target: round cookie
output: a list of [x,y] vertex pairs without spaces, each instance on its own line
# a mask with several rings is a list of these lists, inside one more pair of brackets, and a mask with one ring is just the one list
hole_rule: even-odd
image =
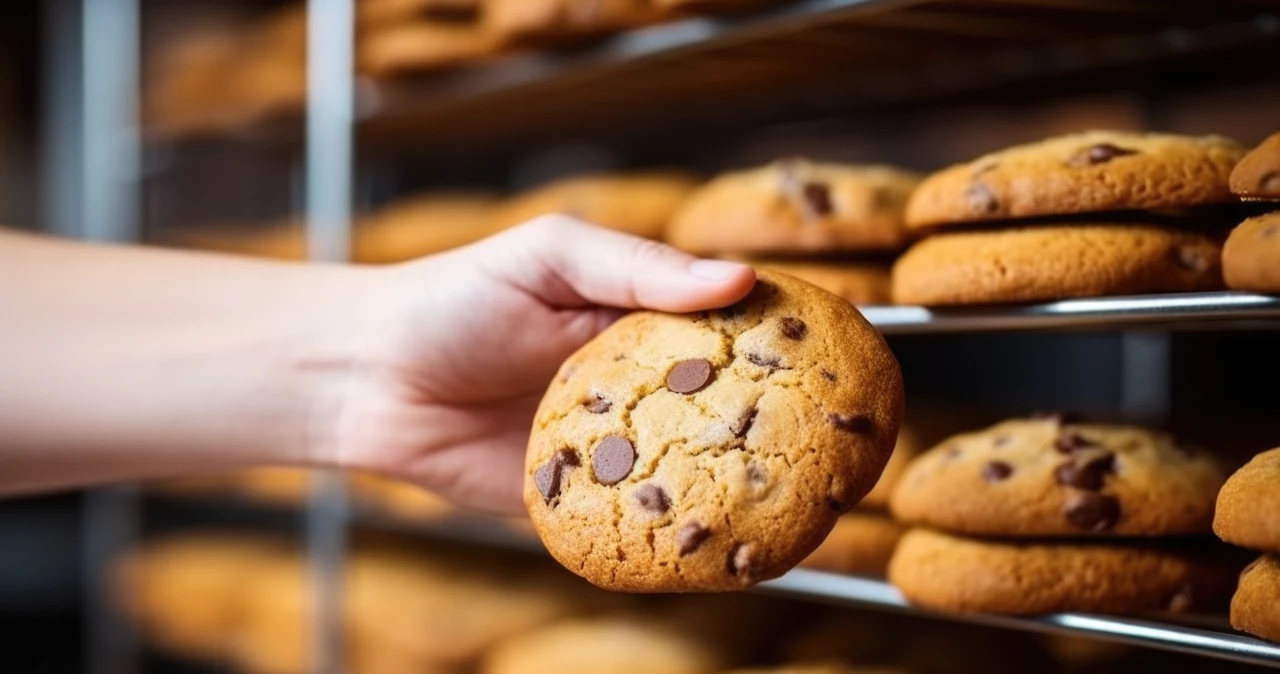
[[891,503],[894,517],[903,522],[974,535],[995,536],[1157,536],[1210,533],[1215,499],[1226,476],[1218,462],[1207,453],[1180,448],[1169,435],[1135,427],[1069,423],[1053,417],[1005,421],[983,430],[952,437],[913,461],[894,492]]
[[1223,540],[1242,547],[1276,553],[1280,553],[1280,522],[1275,515],[1280,512],[1280,460],[1280,447],[1259,454],[1228,478],[1218,494],[1213,526],[1214,533]]
[[501,643],[488,653],[478,671],[482,674],[596,674],[600,672],[648,674],[659,672],[666,674],[708,674],[719,671],[724,666],[724,658],[718,650],[687,632],[661,621],[632,616],[614,615],[585,620],[562,621]]
[[1223,274],[1227,286],[1232,289],[1267,293],[1280,293],[1280,211],[1247,219],[1232,231],[1223,248],[1222,259]]
[[1253,562],[1239,576],[1238,587],[1231,601],[1230,622],[1233,628],[1273,641],[1280,642],[1280,591],[1280,558],[1267,554]]
[[760,268],[768,269],[793,276],[830,292],[855,305],[882,305],[890,303],[890,274],[887,266],[871,263],[784,262],[780,261],[758,261],[751,264]]
[[788,253],[883,251],[899,249],[907,242],[902,210],[919,177],[904,170],[885,166],[862,166],[816,163],[801,159],[781,160],[763,167],[720,175],[693,193],[674,216],[666,234],[673,245],[697,254],[738,253],[760,255]]
[[1071,611],[1117,614],[1162,611],[1179,613],[1213,605],[1230,594],[1233,576],[1230,564],[1164,548],[1076,541],[1059,543],[982,541],[916,528],[903,537],[889,567],[889,579],[911,603],[941,611],[1030,615]]
[[1235,201],[1228,187],[1228,177],[1246,150],[1232,140],[1217,136],[1192,137],[1179,135],[1112,131],[1092,131],[1057,137],[992,153],[963,164],[958,164],[928,176],[914,192],[905,210],[908,226],[917,229],[946,225],[1018,218],[1126,210],[1155,210],[1176,209]]
[[816,548],[842,512],[856,504],[872,487],[892,451],[903,408],[901,372],[880,335],[848,303],[820,289],[784,275],[763,271],[751,295],[733,307],[686,316],[636,312],[618,321],[565,362],[538,409],[527,453],[524,499],[541,540],[560,563],[602,588],[629,591],[701,591],[738,589],[783,574]]
[[905,531],[904,527],[884,514],[863,512],[855,510],[840,517],[832,531],[819,547],[801,563],[801,567],[858,575],[883,577],[899,540]]
[[546,214],[561,213],[605,227],[648,238],[660,238],[672,214],[698,182],[692,176],[675,172],[648,172],[641,173],[584,175],[560,180],[517,194],[496,209],[489,221],[491,232],[505,229]]
[[393,202],[379,210],[360,219],[353,232],[352,255],[356,262],[373,264],[400,262],[462,246],[480,240],[491,233],[488,218],[497,202],[495,196],[481,192],[457,191],[453,192],[429,192]]
[[390,24],[363,33],[358,44],[358,66],[361,72],[377,78],[390,78],[463,65],[481,60],[498,53],[498,46],[492,34],[482,29],[478,22],[414,20]]
[[503,43],[521,43],[540,44],[557,42],[625,29],[659,21],[666,17],[664,12],[646,0],[486,0],[482,14],[485,28]]
[[1271,200],[1280,199],[1280,133],[1276,133],[1266,139],[1256,148],[1243,157],[1230,174],[1229,182],[1231,191],[1247,200]]
[[905,305],[958,305],[1047,301],[1072,298],[1168,292],[1210,291],[1222,288],[1221,245],[1209,236],[1156,226],[1132,224],[1078,224],[939,234],[920,241],[895,262],[892,275],[893,302]]

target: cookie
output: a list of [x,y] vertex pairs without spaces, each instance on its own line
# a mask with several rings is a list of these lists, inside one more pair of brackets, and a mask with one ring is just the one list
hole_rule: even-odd
[[374,264],[400,262],[462,246],[479,240],[493,233],[488,221],[496,202],[495,196],[481,192],[457,191],[453,192],[430,192],[396,201],[360,219],[355,226],[352,242],[352,256],[356,262]]
[[888,667],[855,667],[838,663],[827,663],[825,664],[796,664],[773,667],[744,669],[734,670],[727,674],[896,674],[907,670]]
[[1246,150],[1234,141],[1218,136],[1198,137],[1164,134],[1111,131],[1088,131],[1010,148],[934,173],[923,180],[906,205],[906,222],[912,229],[1017,218],[1129,210],[1160,210],[1177,209],[1235,201],[1228,187],[1228,177]]
[[1230,606],[1230,622],[1232,627],[1268,640],[1280,642],[1280,558],[1273,555],[1266,555],[1255,561],[1240,574],[1237,589]]
[[499,644],[487,655],[478,671],[482,674],[543,674],[550,671],[559,674],[595,674],[602,672],[621,674],[661,672],[665,674],[710,674],[723,669],[724,657],[718,650],[685,631],[663,621],[628,615],[612,615],[586,620],[563,621]]
[[939,234],[918,242],[896,261],[892,274],[893,302],[906,305],[955,305],[1030,302],[1116,295],[1216,290],[1222,288],[1221,245],[1207,235],[1150,225],[1081,223],[988,231]]
[[673,172],[585,175],[560,180],[517,194],[496,209],[488,222],[494,231],[517,225],[542,215],[557,213],[564,214],[605,227],[648,238],[660,238],[672,213],[698,181],[687,175]]
[[645,0],[487,0],[482,14],[485,28],[501,43],[546,44],[607,33],[656,22],[665,18],[666,13]]
[[840,517],[832,531],[819,547],[801,563],[800,567],[857,575],[883,577],[895,548],[905,529],[885,514],[864,512],[855,510]]
[[1233,577],[1230,564],[1169,548],[1078,541],[1057,543],[981,541],[924,529],[913,529],[902,538],[889,567],[889,579],[912,604],[943,611],[1031,615],[1070,611],[1112,614],[1126,614],[1157,611],[1179,613],[1213,606],[1230,594]]
[[1247,200],[1271,200],[1280,199],[1280,133],[1276,133],[1265,140],[1256,148],[1243,157],[1231,172],[1229,181],[1231,192]]
[[362,30],[419,19],[431,19],[439,21],[474,21],[479,19],[483,0],[362,0],[356,3],[357,19]]
[[309,585],[306,562],[298,554],[290,554],[258,565],[241,579],[236,592],[243,606],[241,620],[237,623],[229,658],[238,670],[251,674],[302,674],[308,671],[312,651],[310,647],[313,615],[313,594]]
[[667,234],[671,244],[697,254],[719,254],[736,253],[759,255],[790,253],[881,251],[898,249],[907,242],[902,210],[918,178],[903,169],[881,166],[859,166],[810,162],[801,158],[775,162],[763,167],[720,175],[693,193],[674,216]]
[[1223,274],[1227,286],[1232,289],[1267,293],[1280,293],[1280,211],[1247,219],[1232,231],[1223,248],[1222,258]]
[[1213,529],[1218,537],[1232,544],[1251,549],[1280,553],[1280,523],[1274,516],[1280,508],[1280,449],[1276,448],[1259,454],[1228,478],[1218,494]]
[[350,488],[353,496],[370,509],[397,519],[412,521],[430,521],[443,519],[454,513],[456,509],[444,499],[416,485],[367,473],[353,473],[348,476]]
[[416,74],[477,62],[498,53],[499,49],[493,34],[482,29],[478,22],[454,21],[436,21],[421,19],[390,24],[362,34],[358,42],[357,63],[360,72],[378,78],[391,78]]
[[1064,422],[1060,417],[1009,420],[980,431],[954,436],[919,457],[909,467],[891,498],[892,514],[901,521],[965,534],[991,536],[1157,536],[1210,533],[1215,499],[1226,476],[1220,464],[1209,454],[1179,446],[1169,435],[1137,427]]
[[605,589],[652,592],[734,590],[783,574],[815,549],[841,514],[870,491],[891,453],[902,415],[902,384],[897,364],[880,335],[846,301],[785,275],[764,271],[749,297],[726,309],[689,315],[638,312],[621,319],[565,362],[538,409],[527,453],[524,499],[538,533],[550,553],[566,567]]
[[757,261],[751,262],[754,266],[787,274],[817,286],[840,297],[853,304],[863,306],[889,304],[891,300],[889,268],[885,265],[863,262],[835,263],[820,262]]
[[296,507],[305,503],[310,495],[313,482],[313,472],[305,469],[285,467],[267,467],[244,470],[236,476],[237,490],[249,500],[268,505],[287,507]]
[[910,464],[922,452],[914,436],[914,434],[904,425],[900,430],[894,449],[879,479],[871,491],[863,498],[858,507],[864,510],[887,510],[892,493]]

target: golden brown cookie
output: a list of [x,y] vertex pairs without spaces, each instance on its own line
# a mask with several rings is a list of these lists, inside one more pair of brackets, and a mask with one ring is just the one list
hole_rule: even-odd
[[910,429],[904,425],[900,430],[893,452],[880,477],[873,488],[859,504],[859,509],[887,510],[892,493],[911,463],[920,453],[921,449]]
[[1008,420],[980,431],[952,436],[911,463],[892,497],[893,516],[903,522],[973,535],[1038,537],[1116,535],[1141,537],[1210,533],[1216,497],[1226,475],[1212,455],[1180,447],[1169,435],[1137,427],[1065,422],[1059,417]]
[[787,274],[817,286],[840,297],[853,304],[862,306],[890,304],[890,269],[886,265],[864,262],[801,262],[760,260],[751,262],[755,266]]
[[1280,642],[1280,558],[1273,555],[1266,555],[1255,561],[1240,574],[1238,587],[1231,602],[1230,621],[1233,628],[1273,641]]
[[687,631],[653,618],[629,615],[614,615],[585,620],[563,621],[501,643],[486,656],[479,670],[480,674],[543,674],[550,671],[559,674],[597,674],[603,672],[614,674],[651,674],[656,671],[665,674],[709,674],[721,670],[725,662],[721,652]]
[[883,577],[895,547],[906,529],[885,514],[855,510],[840,517],[832,531],[819,547],[801,563],[801,567],[858,575]]
[[903,410],[899,368],[881,337],[846,301],[795,279],[765,271],[749,297],[726,309],[689,315],[638,312],[621,319],[565,362],[538,409],[526,459],[525,502],[541,539],[558,562],[605,589],[643,592],[733,590],[781,575],[813,551],[830,530],[839,514],[856,504],[874,485],[891,453]]
[[1242,547],[1280,554],[1280,523],[1274,515],[1280,511],[1280,447],[1259,454],[1228,478],[1218,494],[1213,530],[1223,540]]
[[306,502],[310,493],[314,473],[310,470],[288,467],[265,467],[242,471],[237,477],[237,490],[250,500],[265,504],[277,506],[296,507]]
[[937,610],[1027,615],[1072,611],[1117,614],[1163,611],[1178,613],[1214,606],[1230,594],[1233,577],[1232,564],[1168,548],[1121,543],[1094,543],[1079,541],[1056,543],[978,540],[916,528],[902,537],[889,568],[889,579],[911,603]]
[[503,43],[544,44],[612,32],[647,24],[662,20],[666,13],[653,6],[648,0],[487,0],[484,7],[483,18],[484,27]]
[[230,658],[238,670],[252,674],[303,674],[313,669],[309,666],[312,651],[310,647],[313,615],[313,594],[309,585],[306,563],[298,554],[291,554],[259,564],[241,578],[236,589],[243,606],[241,619],[236,626]]
[[447,250],[478,241],[493,232],[488,221],[497,200],[486,192],[430,192],[395,201],[358,221],[353,232],[352,255],[356,262],[375,264],[399,262]]
[[816,163],[801,159],[781,160],[763,167],[721,175],[694,192],[673,217],[666,236],[673,245],[697,254],[739,253],[757,255],[792,253],[877,251],[898,249],[907,242],[902,210],[918,178],[908,171],[891,167]]
[[225,95],[228,72],[235,60],[240,42],[234,29],[226,26],[209,26],[180,40],[172,40],[160,49],[146,79],[141,108],[146,132],[157,137],[170,137],[199,132],[217,132],[228,125]]
[[1280,199],[1280,133],[1276,133],[1265,140],[1241,159],[1230,175],[1230,187],[1232,192],[1247,200],[1269,200]]
[[525,191],[512,197],[491,215],[490,225],[494,231],[517,225],[542,215],[560,213],[606,227],[649,238],[660,238],[672,213],[696,184],[696,180],[687,175],[673,172],[585,175],[560,180]]
[[376,78],[390,78],[432,71],[477,62],[498,53],[498,45],[493,34],[483,29],[478,22],[418,20],[393,23],[362,33],[358,45],[358,67],[360,71]]
[[1098,296],[1217,290],[1222,287],[1221,245],[1211,236],[1151,225],[1081,224],[1026,227],[1003,230],[938,234],[918,242],[901,257],[893,267],[892,294],[897,305],[954,305],[1031,302]]
[[484,0],[361,0],[356,3],[357,18],[362,29],[375,28],[385,25],[420,19],[432,19],[440,21],[473,21],[478,19]]
[[226,102],[234,123],[242,125],[301,111],[306,97],[306,52],[307,28],[305,6],[291,5],[278,10],[246,32],[226,76]]
[[372,509],[395,518],[419,521],[442,519],[455,512],[454,508],[444,499],[416,485],[366,473],[351,473],[348,479],[353,495]]
[[906,208],[907,225],[916,228],[1017,218],[1110,211],[1178,209],[1233,201],[1227,178],[1246,150],[1237,143],[1219,136],[1197,137],[1165,134],[1112,131],[1088,131],[1010,148],[931,174],[917,187]]
[[1227,286],[1232,289],[1267,293],[1280,293],[1280,211],[1247,219],[1232,231],[1223,248],[1222,261],[1224,278]]
[[742,669],[734,670],[726,674],[897,674],[907,670],[890,667],[877,667],[855,666],[839,663],[827,663],[823,664],[795,664],[773,667]]

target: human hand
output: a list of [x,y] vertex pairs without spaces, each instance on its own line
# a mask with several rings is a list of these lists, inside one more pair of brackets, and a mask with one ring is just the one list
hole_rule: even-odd
[[744,297],[754,284],[755,274],[746,264],[697,259],[665,245],[584,224],[566,216],[546,216],[468,247],[392,268],[382,281],[387,300],[369,328],[371,339],[360,348],[331,420],[324,461],[412,480],[460,504],[490,511],[522,512],[521,487],[524,454],[536,406],[561,362],[629,309],[649,309],[678,313],[723,307]]

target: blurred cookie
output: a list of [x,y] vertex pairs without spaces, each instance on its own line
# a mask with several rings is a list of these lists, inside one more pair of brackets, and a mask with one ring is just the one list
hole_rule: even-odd
[[1227,179],[1246,150],[1232,140],[1217,136],[1196,137],[1166,134],[1113,131],[1092,131],[1057,137],[992,153],[963,164],[958,164],[928,176],[915,191],[906,208],[906,223],[914,228],[1018,218],[1127,210],[1164,210],[1233,202]]
[[838,296],[855,305],[878,305],[889,304],[891,300],[889,267],[880,264],[851,262],[846,263],[773,261],[764,260],[751,262],[754,266],[790,275],[819,287]]
[[366,473],[351,473],[349,477],[349,483],[354,496],[372,509],[396,518],[417,521],[439,519],[451,514],[456,510],[446,500],[416,485]]
[[358,221],[353,232],[352,255],[356,262],[375,264],[400,262],[462,246],[480,240],[492,232],[488,220],[496,202],[495,197],[485,192],[430,192],[395,201]]
[[607,33],[655,22],[665,18],[665,13],[652,5],[648,0],[486,0],[483,13],[483,25],[501,43],[542,44],[551,43]]
[[238,580],[236,591],[243,603],[243,613],[232,640],[231,659],[239,671],[249,674],[303,674],[311,670],[311,636],[313,624],[313,595],[305,561],[297,554],[272,559],[255,567]]
[[1280,574],[1280,558],[1267,554],[1255,561],[1240,574],[1238,588],[1231,602],[1230,621],[1233,628],[1273,641],[1280,641]]
[[1247,200],[1267,200],[1280,199],[1280,133],[1276,133],[1265,140],[1256,148],[1243,157],[1230,174],[1230,187],[1232,192]]
[[902,522],[975,535],[1006,536],[1073,536],[1096,535],[1153,536],[1210,533],[1215,500],[1226,474],[1213,456],[1179,446],[1169,435],[1137,427],[1068,423],[1058,418],[1012,419],[977,432],[956,435],[920,456],[909,467],[892,496],[892,513]]
[[418,20],[390,24],[362,34],[358,43],[357,63],[360,71],[377,78],[388,78],[426,72],[475,62],[498,53],[498,46],[492,33],[482,29],[478,22]]
[[882,577],[905,528],[884,514],[854,510],[841,516],[831,532],[818,548],[801,563],[800,567],[858,575]]
[[558,562],[603,588],[630,591],[734,590],[780,575],[806,557],[828,533],[839,513],[855,505],[874,485],[891,453],[903,409],[899,368],[881,337],[846,301],[790,277],[761,271],[755,290],[740,303],[718,311],[681,316],[638,311],[618,321],[565,362],[538,409],[527,455],[524,499],[541,539]]
[[299,506],[306,502],[311,491],[314,472],[305,469],[286,467],[267,467],[242,471],[237,477],[237,490],[250,500],[270,505],[294,507]]
[[893,452],[874,487],[858,505],[859,509],[887,510],[892,493],[913,460],[922,452],[912,431],[904,424],[900,429]]
[[1166,548],[1120,543],[1095,543],[1080,541],[1053,543],[978,540],[916,528],[902,538],[889,567],[889,579],[911,603],[941,611],[1030,615],[1070,611],[1118,614],[1164,611],[1179,613],[1213,606],[1230,594],[1233,574],[1231,564]]
[[914,174],[897,168],[819,163],[798,159],[778,161],[756,169],[728,173],[715,178],[691,194],[672,219],[667,235],[671,244],[697,254],[738,253],[756,255],[791,253],[880,251],[900,248],[907,242],[902,210],[918,178]]
[[710,674],[723,668],[726,660],[720,652],[690,634],[658,620],[637,616],[615,615],[586,620],[563,621],[503,642],[488,653],[479,669],[480,674],[543,674],[550,671],[559,674],[597,674],[604,671],[613,674],[651,674],[656,671],[665,674]]
[[1259,454],[1228,478],[1218,494],[1213,530],[1223,540],[1242,547],[1276,553],[1280,553],[1280,498],[1280,447]]
[[1247,219],[1232,231],[1223,248],[1222,259],[1223,274],[1227,286],[1233,289],[1267,293],[1280,293],[1280,211]]
[[892,274],[893,302],[906,305],[955,305],[1030,302],[1117,295],[1215,290],[1222,287],[1221,244],[1206,235],[1151,225],[1082,223],[984,231],[937,234],[915,244],[895,263]]
[[356,3],[357,18],[361,29],[424,19],[431,19],[441,21],[473,21],[478,20],[485,0],[361,0]]
[[527,190],[512,197],[496,209],[490,220],[491,230],[496,231],[517,225],[542,215],[560,213],[609,228],[649,238],[660,238],[672,214],[698,181],[685,174],[671,172],[584,175],[560,180]]

